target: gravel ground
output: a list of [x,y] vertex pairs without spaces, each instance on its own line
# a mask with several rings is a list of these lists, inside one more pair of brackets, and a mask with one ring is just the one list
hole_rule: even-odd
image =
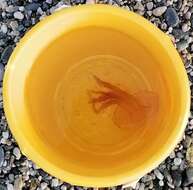
[[[25,33],[27,31],[41,19],[59,9],[78,4],[93,3],[94,0],[68,0],[64,1],[54,0],[0,0],[0,86],[0,159],[0,190],[18,190],[22,189],[39,190],[47,190],[86,189],[90,188],[77,187],[64,183],[57,179],[49,175],[39,168],[31,161],[26,158],[20,151],[8,128],[5,116],[3,111],[2,94],[2,80],[5,66],[16,44]],[[138,13],[149,20],[163,31],[170,36],[180,54],[184,60],[184,64],[188,74],[190,82],[190,87],[193,91],[193,66],[192,62],[193,50],[193,0],[100,0],[96,3],[106,3],[113,4]],[[169,189],[182,190],[193,190],[193,114],[193,105],[192,103],[189,122],[186,128],[183,139],[167,159],[156,169],[142,178],[136,185],[135,190],[146,190],[150,189],[161,190]],[[114,187],[109,189],[133,189],[126,185]]]

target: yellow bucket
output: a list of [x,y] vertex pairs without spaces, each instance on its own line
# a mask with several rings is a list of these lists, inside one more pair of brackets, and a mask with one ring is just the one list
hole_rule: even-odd
[[190,103],[190,93],[188,79],[181,59],[169,38],[148,21],[134,13],[106,5],[85,5],[62,10],[55,13],[39,23],[29,32],[25,36],[18,45],[10,58],[5,74],[3,85],[3,92],[5,111],[10,128],[23,153],[47,172],[65,181],[76,185],[96,187],[112,186],[128,182],[132,183],[154,168],[165,159],[174,148],[182,136],[188,116]]

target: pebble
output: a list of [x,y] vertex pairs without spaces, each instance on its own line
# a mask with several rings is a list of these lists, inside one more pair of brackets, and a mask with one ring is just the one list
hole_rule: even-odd
[[16,30],[18,27],[18,22],[16,21],[11,21],[10,24],[9,24],[12,29],[12,30]]
[[17,160],[19,160],[21,157],[21,153],[18,147],[15,147],[13,150],[13,154],[14,154]]
[[8,30],[7,26],[4,24],[3,23],[0,29],[2,33],[6,34]]
[[169,26],[175,27],[173,26],[175,26],[179,23],[179,19],[178,15],[175,10],[174,8],[170,7],[169,8],[168,7],[164,16],[167,24]]
[[8,183],[7,186],[7,190],[14,190],[14,188],[12,184]]
[[163,180],[161,180],[160,179],[159,184],[161,187],[165,185],[164,184]]
[[59,184],[59,180],[55,178],[53,178],[51,184],[52,187],[57,187]]
[[174,160],[174,164],[175,166],[179,166],[180,165],[182,161],[181,158],[175,158]]
[[174,157],[176,156],[174,151],[171,152],[169,157],[172,159],[176,158]]
[[14,18],[18,19],[19,20],[23,20],[24,16],[20,11],[16,11],[18,12],[14,12]]
[[193,167],[188,167],[186,170],[186,181],[184,182],[184,186],[187,186],[193,184]]
[[173,178],[173,183],[175,187],[180,187],[180,186],[182,182],[182,176],[180,171],[178,170],[173,170],[172,172],[171,170],[172,180]]
[[9,137],[9,132],[7,131],[2,133],[2,137],[5,139],[8,139]]
[[23,183],[22,176],[20,176],[15,180],[14,185],[14,190],[22,190],[22,188],[24,184]]
[[45,190],[47,188],[48,184],[44,182],[42,182],[41,185],[41,190]]
[[158,7],[153,10],[153,15],[157,17],[159,17],[163,15],[167,8],[166,6],[161,6],[163,7]]
[[185,32],[189,31],[190,29],[190,28],[187,23],[184,23],[182,26],[182,31]]
[[5,154],[4,150],[0,145],[0,168],[2,166],[5,158]]
[[163,180],[164,177],[161,172],[157,169],[155,169],[154,172],[155,176],[160,180]]
[[140,183],[139,190],[144,190],[145,188],[145,184],[144,183]]
[[191,12],[188,11],[185,15],[185,18],[188,20],[190,20],[191,16]]
[[4,80],[3,79],[4,71],[4,66],[1,62],[0,65],[0,81]]
[[153,8],[153,4],[154,6],[153,2],[149,2],[146,4],[147,10],[152,10]]
[[187,150],[186,155],[186,160],[190,163],[188,164],[193,165],[193,145],[191,145]]
[[177,48],[180,52],[186,49],[186,47],[187,49],[189,45],[186,40],[182,40],[176,43]]
[[175,27],[172,31],[173,34],[175,38],[180,40],[181,39],[185,36],[184,32],[180,29],[175,29]]
[[[189,148],[193,140],[190,136],[187,135],[185,138],[184,142],[183,140],[183,145],[185,148]],[[193,47],[192,48],[193,50]]]
[[4,10],[7,6],[7,1],[5,0],[0,0],[0,9]]
[[13,50],[13,47],[12,46],[9,46],[5,47],[5,48],[1,55],[1,59],[5,64],[7,62]]
[[61,188],[61,190],[67,190],[67,186],[66,185],[62,185]]
[[[0,185],[0,190],[7,190],[7,187],[1,184]],[[2,0],[0,0],[0,1],[1,1]]]
[[26,10],[29,11],[33,11],[33,12],[37,11],[38,8],[41,7],[41,4],[37,3],[29,3],[31,4],[27,4],[25,7]]

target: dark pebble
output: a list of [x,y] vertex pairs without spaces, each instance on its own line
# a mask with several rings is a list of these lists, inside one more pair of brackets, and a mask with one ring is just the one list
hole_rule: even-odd
[[179,10],[182,6],[183,3],[182,0],[178,0],[176,5],[176,9],[178,9]]
[[180,171],[178,170],[173,170],[172,172],[171,170],[171,175],[173,180],[173,184],[177,187],[181,187],[180,186],[182,183],[182,176]]
[[42,10],[45,11],[49,9],[49,5],[45,2],[43,2],[42,6]]
[[172,34],[173,32],[174,37],[177,39],[182,39],[185,35],[185,33],[180,29],[173,29]]
[[169,26],[175,27],[173,26],[176,26],[179,22],[179,18],[177,13],[175,9],[171,7],[169,7],[169,9],[168,7],[164,16],[167,24]]
[[4,161],[5,157],[4,149],[0,146],[0,167],[1,167]]
[[193,28],[193,15],[192,13],[190,20],[192,26]]
[[29,10],[33,11],[37,11],[37,10],[41,5],[38,3],[29,3],[31,4],[27,4],[25,7],[26,10],[31,11]]
[[13,50],[13,47],[11,46],[7,46],[4,50],[1,56],[1,61],[2,59],[3,63],[7,63],[8,60]]
[[7,190],[7,187],[3,185],[0,184],[0,190]]
[[1,62],[0,65],[0,81],[4,80],[3,79],[4,71],[4,66]]
[[167,2],[166,4],[166,0],[162,0],[159,2],[153,3],[157,6],[155,7],[166,6]]
[[193,167],[188,167],[186,170],[186,179],[184,183],[184,186],[188,186],[192,184],[193,184]]

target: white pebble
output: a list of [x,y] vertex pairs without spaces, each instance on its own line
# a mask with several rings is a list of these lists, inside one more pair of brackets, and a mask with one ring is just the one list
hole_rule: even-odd
[[24,6],[20,6],[19,9],[19,11],[23,12],[25,10]]
[[11,26],[12,30],[16,30],[18,28],[18,24],[17,21],[11,21],[10,24],[10,28]]
[[157,16],[158,17],[162,15],[164,15],[162,14],[166,11],[167,7],[165,6],[161,6],[163,7],[158,7],[153,10],[153,15]]
[[160,180],[159,183],[160,186],[164,186],[164,184],[163,180]]
[[52,4],[52,0],[46,0],[46,3],[51,4]]
[[67,190],[67,186],[63,185],[61,186],[61,190]]
[[18,12],[14,12],[14,18],[18,19],[19,20],[23,20],[24,16],[21,12],[17,11]]
[[189,28],[188,24],[184,23],[182,26],[182,31],[185,32],[189,31],[190,27]]
[[44,182],[42,182],[41,185],[41,190],[45,190],[47,188],[48,184]]
[[38,180],[41,181],[42,180],[42,176],[38,176]]
[[163,180],[164,177],[161,172],[157,169],[155,169],[154,172],[155,175],[158,179]]
[[14,190],[14,188],[12,184],[8,183],[7,186],[7,190]]
[[2,133],[2,137],[5,139],[8,139],[9,137],[9,132],[7,131]]
[[176,152],[172,151],[169,157],[172,159],[176,158],[175,157],[175,153]]
[[153,2],[149,2],[146,4],[147,10],[152,10],[153,8],[153,4],[154,6]]
[[55,179],[52,179],[51,185],[52,187],[56,187],[60,184],[59,183],[58,179],[54,178]]
[[13,154],[14,154],[17,160],[19,160],[21,157],[21,153],[18,147],[15,147],[13,150]]
[[188,21],[191,17],[191,12],[188,11],[185,15],[185,17]]
[[144,183],[140,183],[139,190],[144,190],[145,188],[145,184]]
[[1,30],[3,33],[7,33],[8,30],[6,25],[4,24],[2,24],[1,29]]
[[174,164],[175,166],[179,166],[180,165],[182,161],[181,158],[175,158],[174,160]]

